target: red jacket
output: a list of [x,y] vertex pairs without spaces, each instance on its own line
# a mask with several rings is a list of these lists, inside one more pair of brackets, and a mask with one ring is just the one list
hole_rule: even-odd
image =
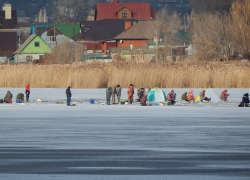
[[221,98],[227,98],[229,94],[227,94],[227,90],[224,90],[221,94]]
[[129,86],[129,88],[127,92],[129,97],[133,96],[134,92],[134,90],[133,86]]

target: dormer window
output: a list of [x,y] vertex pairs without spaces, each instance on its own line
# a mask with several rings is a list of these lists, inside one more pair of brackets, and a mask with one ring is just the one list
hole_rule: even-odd
[[122,18],[127,18],[127,11],[123,11],[122,14]]

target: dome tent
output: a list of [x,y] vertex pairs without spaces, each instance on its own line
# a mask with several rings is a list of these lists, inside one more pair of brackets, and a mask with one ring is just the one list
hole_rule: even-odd
[[150,92],[148,92],[147,98],[149,103],[152,102],[166,102],[166,97],[165,93],[162,89],[154,88],[155,89],[151,89]]
[[[221,100],[220,99],[215,93],[212,89],[206,89],[205,92],[205,96],[212,99],[211,100],[210,102],[220,102]],[[200,102],[201,100],[200,101],[200,96],[198,96],[195,101],[196,102]]]

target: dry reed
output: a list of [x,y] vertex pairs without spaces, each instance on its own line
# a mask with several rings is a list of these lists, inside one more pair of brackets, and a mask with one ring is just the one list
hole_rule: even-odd
[[22,64],[18,65],[0,65],[0,87],[24,87],[29,82],[33,88],[64,88],[70,86],[73,88],[105,88],[119,83],[122,87],[127,87],[131,83],[138,87],[142,85],[148,88],[156,87],[163,88],[205,88],[209,87],[214,88],[250,88],[250,64],[247,62],[242,63],[242,62],[225,63],[221,62],[188,62],[166,63],[161,64],[143,63],[139,64],[130,62],[122,62],[115,61],[108,63],[98,62],[70,65],[26,65]]

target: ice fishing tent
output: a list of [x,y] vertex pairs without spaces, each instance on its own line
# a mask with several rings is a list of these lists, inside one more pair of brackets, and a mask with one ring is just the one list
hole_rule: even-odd
[[166,96],[165,92],[161,89],[158,89],[154,88],[156,89],[151,89],[147,96],[148,102],[166,102]]
[[[211,98],[211,102],[217,102],[222,101],[220,99],[215,93],[212,89],[206,89],[205,92],[206,90],[205,95],[206,97]],[[198,96],[195,100],[195,102],[200,102],[201,100],[200,101],[200,96]]]

